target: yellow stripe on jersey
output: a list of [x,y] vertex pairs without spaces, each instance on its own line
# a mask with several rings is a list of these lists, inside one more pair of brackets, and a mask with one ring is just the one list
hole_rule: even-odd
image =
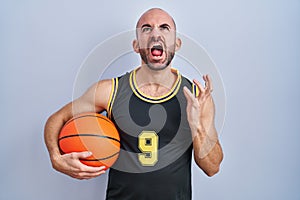
[[193,93],[195,97],[199,96],[199,90],[198,86],[194,83],[192,85],[192,93]]
[[112,86],[110,96],[108,103],[107,110],[108,118],[112,119],[111,118],[112,107],[116,96],[116,95],[118,88],[118,78],[112,78]]

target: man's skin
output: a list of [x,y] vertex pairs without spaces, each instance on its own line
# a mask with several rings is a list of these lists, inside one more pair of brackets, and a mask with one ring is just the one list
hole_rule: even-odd
[[[175,53],[181,47],[181,40],[176,37],[176,26],[172,17],[167,13],[160,9],[155,8],[147,11],[140,18],[137,24],[137,37],[133,42],[133,50],[141,55],[141,65],[136,72],[136,80],[140,91],[149,96],[157,97],[168,93],[173,86],[177,76],[171,70],[171,61]],[[107,109],[107,107],[112,86],[111,80],[101,80],[90,87],[81,97],[66,105],[49,117],[45,126],[45,142],[48,149],[53,167],[58,171],[75,178],[80,179],[88,179],[93,178],[105,173],[104,166],[98,167],[92,167],[82,164],[79,159],[88,157],[92,153],[86,152],[72,153],[61,155],[57,143],[58,135],[64,123],[75,115],[85,112],[100,112]],[[197,164],[208,176],[212,176],[219,171],[220,164],[223,158],[223,153],[218,138],[214,123],[215,112],[215,108],[211,94],[212,90],[212,81],[208,75],[204,75],[205,86],[203,86],[196,80],[193,82],[198,86],[199,94],[196,98],[188,88],[184,88],[184,93],[187,100],[187,116],[193,140],[194,154],[194,159]],[[159,46],[163,49],[153,51],[150,49],[155,46]]]

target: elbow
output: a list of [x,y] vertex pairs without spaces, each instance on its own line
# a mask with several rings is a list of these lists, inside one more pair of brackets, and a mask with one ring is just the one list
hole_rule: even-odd
[[220,169],[219,165],[218,167],[216,167],[212,169],[205,171],[204,170],[205,174],[209,177],[212,177],[218,173]]
[[203,170],[208,177],[212,177],[217,174],[218,174],[220,170],[220,166],[223,158],[223,156],[220,161],[217,163],[212,164],[208,167],[204,169],[206,170]]
[[205,165],[202,163],[196,162],[196,163],[201,170],[209,177],[212,177],[218,173],[219,173],[220,169],[220,164],[215,164]]

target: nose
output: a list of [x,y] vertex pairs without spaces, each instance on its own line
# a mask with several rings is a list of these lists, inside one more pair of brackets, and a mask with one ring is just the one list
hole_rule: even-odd
[[151,37],[155,39],[156,40],[161,39],[162,34],[160,29],[157,27],[153,28],[153,29],[151,33]]

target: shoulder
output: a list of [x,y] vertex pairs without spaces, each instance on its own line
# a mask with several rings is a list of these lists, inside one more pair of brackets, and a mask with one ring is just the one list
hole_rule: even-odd
[[[94,87],[96,88],[94,89],[100,90],[104,91],[102,92],[109,91],[110,91],[111,87],[112,87],[113,79],[104,79],[106,80],[101,80],[96,83],[95,83]],[[98,92],[100,92],[99,90]]]
[[94,86],[93,90],[94,92],[95,103],[99,105],[105,109],[107,109],[107,104],[108,104],[112,89],[113,89],[114,81],[115,79],[113,78],[111,79],[107,79],[98,81]]
[[102,80],[96,83],[94,86],[93,90],[95,94],[94,96],[95,98],[95,103],[106,110],[110,110],[111,105],[116,96],[118,89],[120,85],[124,85],[124,78],[127,79],[124,77],[128,76],[128,73],[125,74],[121,76],[109,79]]
[[95,111],[101,111],[107,109],[107,106],[109,99],[112,87],[112,79],[104,79],[106,80],[101,80],[91,85],[87,90],[78,100],[82,105],[86,105],[89,109],[95,108]]

